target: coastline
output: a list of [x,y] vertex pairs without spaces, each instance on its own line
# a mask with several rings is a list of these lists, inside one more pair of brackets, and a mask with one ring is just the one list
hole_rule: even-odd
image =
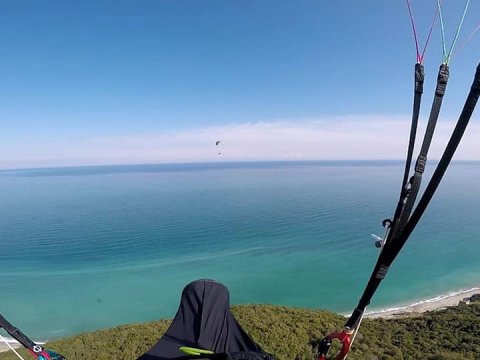
[[[21,344],[14,340],[10,338],[6,338],[7,342],[15,349],[17,349],[21,347]],[[3,352],[9,351],[11,349],[2,341],[0,341],[0,353]]]
[[[480,296],[480,287],[475,287],[465,290],[461,290],[456,292],[452,292],[434,297],[429,299],[421,300],[415,302],[404,306],[400,306],[384,309],[367,311],[365,314],[365,318],[376,319],[374,318],[394,319],[392,318],[411,317],[418,316],[425,312],[442,310],[448,307],[454,307],[459,306],[462,301],[468,304],[470,298],[475,295]],[[11,338],[5,338],[11,346],[16,349],[21,347],[21,344]],[[11,350],[4,342],[0,341],[0,352],[3,352]]]
[[388,319],[409,316],[415,316],[430,311],[438,311],[450,307],[459,306],[461,302],[477,294],[480,294],[480,287],[475,287],[466,290],[462,290],[455,292],[451,292],[447,294],[437,296],[429,299],[421,300],[415,302],[404,306],[400,306],[384,309],[367,311],[364,316],[367,318],[383,318]]

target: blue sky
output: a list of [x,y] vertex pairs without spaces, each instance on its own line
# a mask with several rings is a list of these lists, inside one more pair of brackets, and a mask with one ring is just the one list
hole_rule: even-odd
[[[304,159],[329,159],[402,158],[407,140],[412,96],[412,83],[415,49],[405,0],[262,1],[162,1],[37,1],[2,0],[0,6],[0,168],[121,163]],[[439,126],[439,139],[443,140],[460,111],[480,57],[480,35],[476,35],[452,60],[451,77]],[[441,56],[440,32],[437,25],[425,61],[427,80],[423,111],[426,118]],[[420,41],[424,40],[435,10],[436,0],[412,0]],[[464,1],[443,0],[447,43],[451,42],[463,8]],[[457,158],[480,159],[480,149],[473,140],[480,130],[474,123]],[[460,42],[480,24],[480,0],[472,0]],[[221,138],[224,145],[221,158],[211,143]],[[479,120],[478,109],[472,121]]]

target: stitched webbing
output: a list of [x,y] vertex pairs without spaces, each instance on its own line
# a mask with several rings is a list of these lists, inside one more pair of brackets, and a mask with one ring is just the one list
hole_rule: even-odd
[[[373,272],[361,298],[356,308],[345,325],[350,328],[356,328],[363,315],[364,310],[369,303],[376,290],[388,271],[389,267],[411,234],[420,219],[433,196],[461,140],[465,130],[476,106],[480,95],[480,63],[477,67],[473,83],[459,119],[449,141],[440,161],[436,168],[426,189],[413,213],[403,227],[402,231],[398,232],[395,238],[391,237],[387,242],[384,249],[380,255]],[[421,170],[425,165],[417,161],[418,164],[416,172]],[[445,86],[442,90],[444,94]],[[423,149],[428,150],[428,146]]]
[[25,347],[29,349],[33,349],[33,348],[36,344],[25,335],[17,328],[15,327],[10,323],[0,314],[0,328],[4,328],[6,332]]

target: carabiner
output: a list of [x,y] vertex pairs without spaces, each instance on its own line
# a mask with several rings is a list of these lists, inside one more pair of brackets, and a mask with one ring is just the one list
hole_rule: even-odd
[[320,342],[319,347],[319,355],[318,360],[326,360],[326,357],[331,346],[333,340],[338,339],[342,344],[342,348],[339,353],[334,360],[344,360],[349,352],[351,344],[351,336],[353,332],[349,329],[345,329],[340,333],[333,333],[327,336]]

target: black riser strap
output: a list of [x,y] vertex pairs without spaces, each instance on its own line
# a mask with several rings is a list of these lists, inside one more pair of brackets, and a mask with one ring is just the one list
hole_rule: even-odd
[[409,143],[407,154],[407,157],[402,184],[403,189],[407,184],[408,179],[408,175],[410,171],[410,167],[414,148],[420,110],[425,75],[424,74],[424,68],[423,64],[417,63],[415,66],[415,77],[414,98],[411,125]]
[[405,193],[405,189],[407,185],[413,154],[420,110],[424,81],[424,68],[423,64],[417,63],[415,65],[415,75],[414,98],[411,124],[409,142],[402,183],[399,199],[394,215],[393,219],[398,219],[403,208]]
[[434,133],[447,85],[449,76],[449,70],[448,65],[442,64],[439,69],[435,94],[421,149],[416,162],[414,174],[410,181],[410,188],[404,198],[400,198],[398,206],[395,214],[394,225],[390,233],[384,252],[389,253],[388,248],[390,244],[396,242],[396,239],[403,230],[412,212],[421,184],[421,182],[427,159],[428,152]]
[[423,166],[426,158],[425,152],[429,147],[424,144],[430,144],[438,117],[449,74],[447,65],[441,64],[437,77],[437,84],[433,104],[423,142],[422,149],[420,152],[412,182],[408,195],[403,190],[396,209],[391,231],[390,232],[384,248],[380,255],[357,308],[362,310],[368,306],[371,298],[388,270],[388,268],[397,254],[391,251],[391,247],[398,241],[398,236],[407,223],[415,202],[420,186],[423,169],[419,164]]
[[449,68],[447,64],[442,64],[439,69],[437,80],[437,84],[435,92],[435,95],[431,110],[423,143],[420,152],[420,156],[422,155],[426,156],[432,139],[438,117],[448,81],[449,75]]
[[477,104],[480,93],[480,63],[477,68],[473,83],[460,117],[439,163],[436,168],[426,189],[404,230],[395,241],[391,243],[388,259],[384,259],[380,256],[373,273],[358,307],[361,309],[366,307],[383,278],[378,276],[383,274],[382,266],[388,268],[398,254],[418,223],[438,187],[459,144],[470,119]]
[[15,327],[11,324],[0,314],[0,327],[4,329],[11,336],[25,347],[29,349],[33,349],[33,348],[36,344],[31,340],[17,328]]
[[[413,154],[420,110],[424,81],[424,67],[421,63],[416,63],[414,77],[415,81],[414,86],[414,98],[411,124],[409,142],[406,159],[402,184],[399,198],[393,219],[392,229],[397,228],[396,223],[404,210],[405,200],[405,189],[407,185]],[[377,261],[377,263],[358,306],[354,311],[345,325],[352,329],[356,328],[362,317],[365,309],[381,281],[377,275],[381,265],[381,261]]]
[[[480,94],[480,63],[477,67],[473,83],[470,90],[458,121],[445,150],[438,164],[426,189],[406,226],[401,236],[401,240],[406,241],[410,235],[420,219],[438,187],[462,138],[477,104]],[[401,250],[398,248],[397,253]]]
[[471,117],[480,97],[480,63],[477,67],[473,83],[458,121],[445,150],[426,189],[412,215],[402,231],[395,240],[389,244],[387,253],[383,250],[378,259],[374,269],[356,309],[348,320],[346,326],[352,328],[356,327],[377,288],[385,276],[391,264],[402,248],[411,234],[426,209],[441,181],[462,138]]
[[461,114],[444,152],[433,174],[431,179],[411,217],[405,226],[403,231],[396,242],[391,244],[390,252],[393,256],[392,260],[386,264],[390,265],[393,260],[398,254],[417,224],[424,212],[439,185],[462,138],[470,119],[477,104],[480,93],[480,64],[478,64],[472,85]]

